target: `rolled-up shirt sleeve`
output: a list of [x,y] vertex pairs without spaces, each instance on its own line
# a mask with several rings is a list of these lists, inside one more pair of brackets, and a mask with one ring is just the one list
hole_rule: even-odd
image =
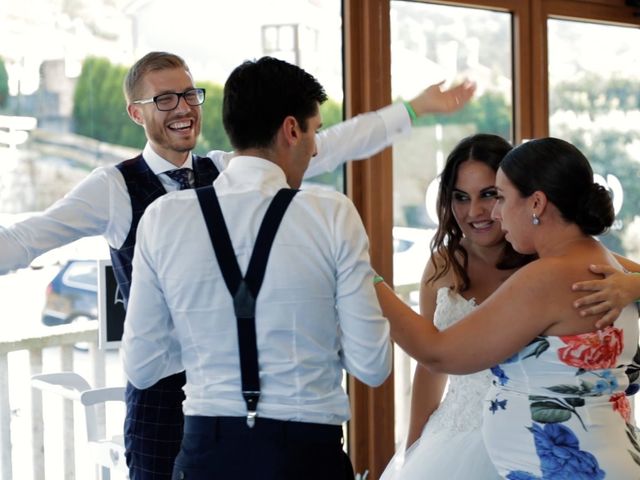
[[175,334],[171,315],[155,267],[153,240],[159,217],[156,205],[151,205],[144,214],[139,224],[133,264],[132,284],[130,299],[127,309],[122,340],[122,360],[125,373],[128,379],[136,388],[143,389],[150,387],[163,378],[183,370],[180,346]]
[[339,209],[335,223],[336,247],[335,257],[337,262],[336,305],[340,331],[342,363],[347,371],[366,384],[372,386],[379,386],[390,374],[392,363],[392,354],[388,321],[383,316],[378,302],[373,283],[373,273],[370,264],[368,239],[363,225],[353,204],[345,198],[344,205]]

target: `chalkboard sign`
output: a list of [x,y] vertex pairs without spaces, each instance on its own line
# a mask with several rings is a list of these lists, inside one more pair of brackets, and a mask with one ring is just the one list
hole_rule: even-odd
[[114,349],[119,347],[122,338],[125,316],[124,300],[117,284],[110,259],[98,260],[98,299],[99,341],[99,349]]

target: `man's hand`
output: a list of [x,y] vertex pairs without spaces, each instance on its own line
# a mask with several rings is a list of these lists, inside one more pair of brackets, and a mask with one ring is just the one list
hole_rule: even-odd
[[602,328],[612,325],[618,317],[625,306],[633,302],[640,297],[640,276],[623,272],[607,265],[591,265],[589,270],[594,273],[602,275],[603,279],[578,282],[572,285],[572,291],[593,292],[582,297],[574,302],[574,307],[580,310],[580,316],[602,315],[596,323],[596,328]]
[[463,83],[444,91],[441,88],[444,82],[432,85],[427,88],[416,97],[409,102],[412,107],[418,116],[434,113],[452,113],[462,109],[472,97],[476,89],[476,83],[465,80]]

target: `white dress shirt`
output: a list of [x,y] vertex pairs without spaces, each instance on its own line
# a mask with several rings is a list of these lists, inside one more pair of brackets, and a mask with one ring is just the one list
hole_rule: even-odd
[[[63,198],[56,202],[44,212],[7,228],[0,226],[0,274],[28,266],[34,258],[45,252],[83,237],[99,235],[103,236],[111,247],[119,248],[126,238],[130,229],[132,215],[130,199],[122,174],[113,165],[96,169]],[[374,112],[363,114],[320,132],[317,137],[318,155],[313,158],[305,176],[307,178],[332,170],[345,161],[366,158],[392,143],[397,138],[410,130],[410,120],[404,106],[398,103]],[[168,191],[177,190],[178,184],[162,173],[177,167],[156,154],[147,143],[143,153],[144,158]],[[225,152],[213,151],[207,154],[221,171],[226,167],[233,155]],[[190,167],[192,160],[190,156],[183,166]]]
[[[367,384],[377,387],[388,375],[392,366],[388,322],[382,315],[374,289],[366,233],[354,205],[341,193],[314,188],[298,192],[287,210],[275,238],[256,305],[256,331],[262,395],[258,405],[259,417],[340,425],[349,418],[349,402],[341,385],[343,369]],[[133,280],[122,344],[123,367],[132,385],[145,389],[168,375],[185,369],[187,373],[185,415],[242,416],[247,412],[241,392],[237,330],[232,299],[221,274],[194,190],[186,190],[165,195],[148,207],[139,224],[133,267]],[[288,187],[284,172],[274,163],[255,157],[241,156],[234,158],[214,183],[241,271],[245,273],[261,221],[276,191]]]

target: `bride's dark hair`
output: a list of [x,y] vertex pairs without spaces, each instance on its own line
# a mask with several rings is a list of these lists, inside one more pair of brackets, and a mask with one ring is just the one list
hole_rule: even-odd
[[[435,234],[431,241],[431,261],[434,267],[434,272],[425,282],[433,282],[445,275],[452,268],[455,280],[454,289],[459,292],[467,290],[471,284],[467,273],[468,259],[468,253],[461,244],[463,236],[462,231],[455,219],[452,209],[452,200],[458,172],[460,165],[465,162],[471,160],[482,162],[496,172],[502,160],[512,149],[512,145],[501,137],[490,134],[476,134],[465,138],[456,145],[449,155],[440,177],[437,205],[437,212],[439,223]],[[519,267],[529,262],[534,257],[522,255],[514,251],[509,243],[505,242],[503,255],[495,267],[506,270]]]

